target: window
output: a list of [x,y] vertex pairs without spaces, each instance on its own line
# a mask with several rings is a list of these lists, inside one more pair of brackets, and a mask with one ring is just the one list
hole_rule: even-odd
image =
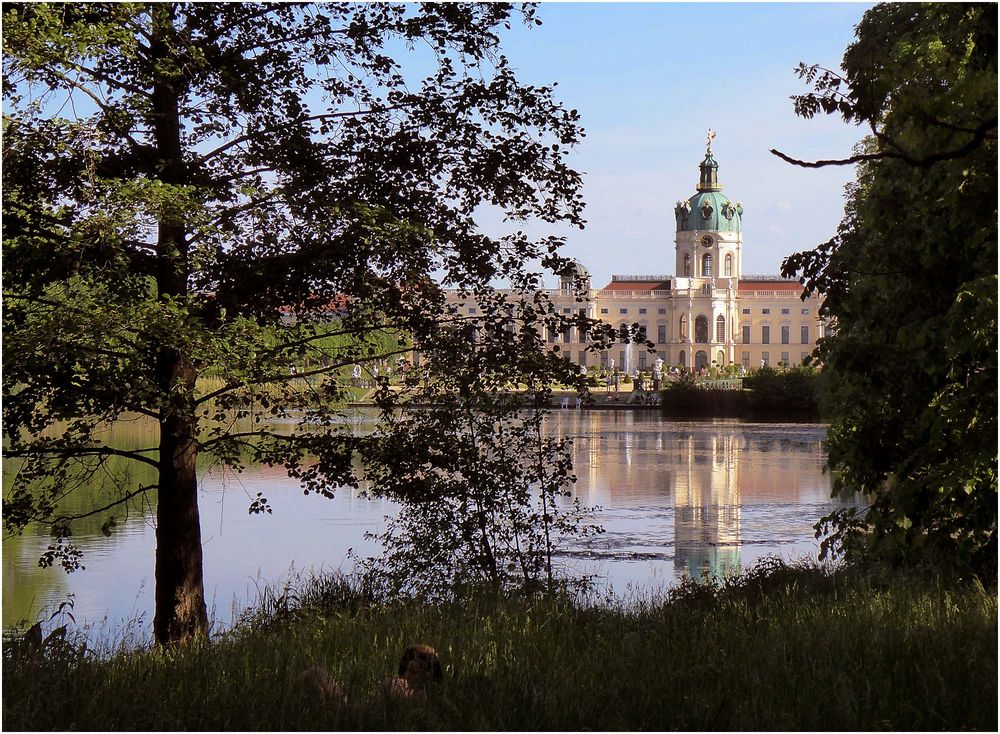
[[606,308],[601,308],[600,311],[601,314],[605,314],[605,315],[609,313],[609,310]]
[[787,308],[782,308],[781,311],[781,315],[789,315],[789,309]]
[[665,324],[660,324],[657,328],[657,343],[662,344],[667,343],[667,328]]
[[723,350],[718,350],[717,355],[716,364],[721,367],[721,366],[725,366],[725,355]]
[[570,314],[571,312],[571,308],[565,307],[567,308],[563,308],[563,313],[566,314]]
[[679,336],[682,339],[688,339],[688,320],[686,315],[682,315],[680,319],[680,323]]
[[646,370],[647,366],[647,352],[643,351],[638,354],[639,365],[638,366],[640,370]]
[[477,309],[472,307],[471,306],[468,310],[469,315],[476,315],[477,313]]
[[666,309],[664,308],[659,308],[658,310],[658,314],[661,315],[665,315],[666,313]]
[[790,327],[787,325],[781,325],[781,344],[790,344]]
[[702,258],[702,277],[713,277],[713,256],[709,253],[705,253]]
[[802,325],[800,328],[800,343],[805,344],[810,344],[809,335],[809,325]]
[[764,315],[768,315],[770,314],[770,310],[769,308],[766,308],[762,309],[762,314]]
[[805,363],[807,359],[810,355],[806,352],[802,352],[801,354],[800,352],[800,359],[801,363]]
[[555,343],[557,340],[557,335],[558,337],[557,330],[551,327],[548,330],[548,341],[551,343]]
[[746,370],[750,368],[750,351],[743,351],[742,356],[741,363]]
[[724,265],[724,276],[732,276],[732,256],[728,253],[725,258]]
[[769,352],[763,351],[761,358],[761,366],[769,366]]
[[608,365],[608,351],[602,351],[600,355],[600,363],[602,369],[607,369]]
[[689,254],[685,254],[683,264],[683,273],[685,277],[690,277],[691,273],[691,259]]
[[622,371],[625,369],[626,357],[626,351],[622,349],[619,353],[619,360],[616,366],[617,371]]
[[716,320],[716,342],[723,342],[726,340],[725,327],[725,318],[720,314]]
[[686,367],[686,354],[684,350],[681,350],[679,357],[679,363],[681,367]]
[[748,308],[743,308],[742,310],[742,314],[745,315],[749,315],[751,312],[752,311]]
[[781,352],[781,362],[785,367],[789,366],[789,352]]
[[562,338],[563,343],[570,343],[572,339],[572,327],[564,327],[562,334],[563,340]]
[[709,343],[709,327],[707,317],[703,315],[696,316],[695,325],[695,343]]
[[585,367],[587,366],[587,354],[586,350],[581,350],[578,354],[578,364]]
[[637,336],[638,340],[643,341],[647,341],[647,326],[644,324],[639,327]]
[[620,308],[619,313],[622,315],[626,315],[628,312],[628,308]]
[[642,315],[646,314],[647,313],[647,309],[645,308],[639,308],[639,314]]
[[751,344],[751,328],[750,324],[743,324],[742,327],[742,340],[741,340],[743,344]]
[[769,326],[765,325],[761,327],[761,344],[770,344],[770,330]]
[[810,311],[808,308],[805,308],[801,309],[801,315],[808,315]]

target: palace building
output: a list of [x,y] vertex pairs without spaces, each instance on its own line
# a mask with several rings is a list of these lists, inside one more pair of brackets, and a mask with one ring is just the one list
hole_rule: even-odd
[[[585,337],[574,327],[565,332],[544,335],[548,344],[557,345],[566,358],[585,366],[609,366],[612,359],[617,369],[650,370],[658,358],[667,364],[697,369],[711,365],[742,365],[745,369],[767,365],[798,366],[813,350],[825,327],[818,314],[819,298],[800,299],[803,289],[799,282],[774,275],[744,275],[742,271],[743,243],[742,231],[743,205],[723,193],[711,145],[714,133],[709,130],[708,145],[695,194],[675,205],[675,275],[613,275],[611,282],[598,289],[592,289],[586,268],[578,262],[576,275],[563,275],[559,289],[548,291],[552,303],[564,314],[573,314],[584,308],[588,316],[618,327],[637,323],[657,349],[655,355],[642,348],[628,355],[624,344],[599,354],[588,352]],[[589,299],[582,301],[576,288],[582,280]]]

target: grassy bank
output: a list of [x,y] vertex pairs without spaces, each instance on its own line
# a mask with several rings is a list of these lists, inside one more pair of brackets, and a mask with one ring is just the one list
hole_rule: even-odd
[[[135,651],[98,661],[89,655],[38,655],[8,644],[3,677],[3,728],[10,729],[166,730],[483,729],[777,729],[997,729],[997,596],[977,585],[949,585],[915,576],[842,573],[829,577],[816,570],[774,567],[746,574],[718,589],[688,585],[660,600],[587,606],[563,600],[476,599],[437,607],[408,603],[379,605],[340,582],[328,580],[308,587],[304,600],[271,602],[221,639],[177,652]],[[393,701],[371,693],[394,671],[404,646],[418,641],[435,646],[444,666],[444,685],[424,701]],[[299,674],[317,661],[326,666],[348,694],[347,705],[327,704],[302,690]]]

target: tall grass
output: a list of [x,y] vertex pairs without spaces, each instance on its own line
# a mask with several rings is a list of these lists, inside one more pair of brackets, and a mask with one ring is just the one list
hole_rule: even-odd
[[[343,579],[317,580],[288,594],[272,595],[221,638],[179,650],[121,652],[107,660],[74,654],[72,646],[43,656],[16,645],[6,646],[3,685],[3,726],[7,729],[255,730],[404,729],[497,730],[571,729],[748,730],[997,729],[997,596],[977,584],[950,584],[924,576],[888,575],[845,571],[830,575],[818,570],[770,563],[714,587],[687,583],[659,598],[589,601],[560,598],[476,598],[435,606],[411,602],[380,603],[375,592]],[[394,702],[373,693],[394,670],[404,647],[419,641],[435,646],[445,668],[444,686],[425,700]],[[315,662],[325,665],[349,695],[347,705],[326,704],[300,687],[299,674]]]

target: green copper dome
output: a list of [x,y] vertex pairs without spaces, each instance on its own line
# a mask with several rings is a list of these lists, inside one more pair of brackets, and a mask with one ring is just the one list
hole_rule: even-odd
[[678,231],[703,231],[740,232],[743,210],[741,202],[732,202],[723,193],[717,177],[718,165],[713,156],[710,145],[714,135],[710,135],[709,146],[704,159],[700,165],[700,177],[697,193],[686,201],[678,202],[675,207],[675,214]]

